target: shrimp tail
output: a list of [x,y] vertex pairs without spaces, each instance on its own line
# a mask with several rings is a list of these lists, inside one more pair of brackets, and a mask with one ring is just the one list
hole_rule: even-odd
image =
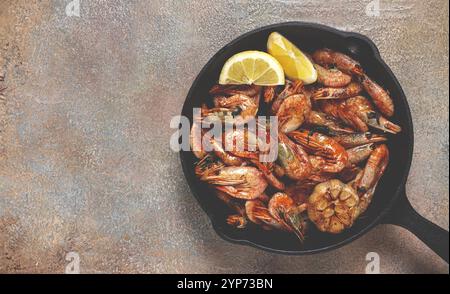
[[242,229],[246,227],[247,223],[247,219],[241,215],[235,214],[233,215],[229,215],[227,218],[227,224],[228,224],[237,228]]

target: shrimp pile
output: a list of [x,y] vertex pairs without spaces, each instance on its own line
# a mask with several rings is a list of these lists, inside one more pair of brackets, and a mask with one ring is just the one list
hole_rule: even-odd
[[[275,162],[259,162],[258,137],[247,128],[242,129],[226,128],[222,138],[202,138],[213,146],[211,152],[201,151],[193,153],[199,160],[194,169],[197,177],[212,187],[218,197],[234,212],[227,217],[227,223],[240,229],[256,225],[265,230],[280,230],[293,233],[303,242],[309,226],[313,225],[321,232],[336,234],[350,228],[369,206],[378,183],[386,169],[389,161],[388,137],[400,132],[402,128],[391,121],[394,111],[394,104],[389,92],[366,75],[360,63],[344,54],[327,49],[319,49],[309,55],[317,71],[318,77],[314,84],[304,85],[301,81],[289,80],[282,86],[228,85],[213,85],[202,107],[202,120],[213,117],[225,125],[227,121],[239,125],[245,124],[259,115],[272,115],[278,118],[277,146],[278,152]],[[222,143],[227,138],[233,142],[245,142],[243,149],[226,151]],[[193,122],[192,131],[199,127],[199,122]]]

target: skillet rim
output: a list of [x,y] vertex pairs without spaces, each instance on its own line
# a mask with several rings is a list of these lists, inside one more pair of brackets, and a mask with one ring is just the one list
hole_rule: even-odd
[[368,45],[375,61],[380,64],[401,95],[395,99],[401,99],[406,108],[404,120],[407,126],[407,138],[409,141],[408,148],[407,161],[403,168],[404,172],[399,181],[389,202],[383,207],[378,215],[367,225],[358,232],[339,242],[328,246],[304,250],[300,246],[298,250],[285,250],[268,247],[247,239],[238,239],[228,236],[217,224],[211,212],[207,211],[201,201],[197,189],[187,176],[191,171],[192,167],[187,164],[185,158],[187,151],[181,151],[180,156],[183,172],[191,192],[204,212],[205,212],[209,219],[215,232],[223,239],[231,243],[236,244],[249,246],[269,252],[286,255],[306,255],[329,251],[339,248],[357,239],[382,222],[382,221],[392,209],[398,198],[406,194],[403,193],[410,170],[413,154],[414,139],[412,118],[408,101],[400,84],[388,65],[383,60],[377,47],[371,39],[359,33],[343,31],[322,24],[316,23],[296,21],[290,21],[288,22],[276,23],[256,28],[239,36],[224,46],[211,57],[201,70],[192,84],[183,104],[181,115],[185,115],[189,111],[187,102],[193,99],[193,94],[201,78],[214,61],[229,48],[235,45],[242,40],[251,35],[266,30],[274,30],[281,27],[286,27],[293,26],[301,29],[310,28],[328,32],[339,36],[345,39],[353,38],[359,40]]

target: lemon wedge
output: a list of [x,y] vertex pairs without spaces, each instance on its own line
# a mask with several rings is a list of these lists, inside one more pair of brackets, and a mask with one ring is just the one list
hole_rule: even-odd
[[300,80],[307,84],[314,83],[317,79],[317,73],[312,63],[306,55],[287,39],[277,32],[274,32],[269,35],[267,46],[269,54],[276,58],[282,66],[287,77],[294,80]]
[[219,84],[251,84],[264,86],[285,85],[285,78],[283,69],[281,65],[273,56],[261,51],[244,51],[234,55],[226,61],[222,69],[219,80]]

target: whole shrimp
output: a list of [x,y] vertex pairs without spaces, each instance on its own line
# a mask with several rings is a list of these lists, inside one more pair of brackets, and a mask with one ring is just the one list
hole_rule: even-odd
[[375,148],[375,144],[372,143],[364,145],[358,146],[346,150],[348,157],[347,165],[337,174],[324,172],[322,168],[325,162],[325,158],[318,156],[310,156],[310,161],[313,167],[312,175],[308,179],[311,181],[318,183],[324,182],[334,178],[337,178],[345,182],[348,182],[352,180],[357,176],[361,169],[356,165],[367,159]]
[[[257,158],[258,138],[246,128],[227,128],[225,133],[223,134],[222,138],[209,137],[209,142],[211,146],[213,152],[217,157],[221,159],[224,164],[231,166],[239,166],[243,164],[245,160],[241,158]],[[236,146],[236,141],[238,140],[243,143],[240,149]]]
[[[311,175],[307,179],[312,188],[316,185],[320,183],[328,181],[334,178],[336,178],[346,182],[353,180],[361,169],[354,163],[358,163],[364,160],[364,156],[369,157],[363,152],[366,152],[365,149],[354,151],[350,149],[345,151],[348,153],[348,158],[347,165],[338,173],[332,173],[323,171],[323,167],[326,163],[326,161],[323,157],[319,156],[310,156],[309,158],[313,168]],[[351,155],[347,152],[351,151]]]
[[234,156],[232,153],[225,151],[222,142],[222,140],[218,140],[214,138],[210,138],[210,143],[213,149],[213,153],[223,161],[226,165],[231,166],[238,166],[242,165],[244,161],[239,157],[238,156]]
[[361,93],[363,89],[361,85],[362,84],[360,84],[356,82],[352,82],[346,86],[341,88],[327,87],[323,87],[318,89],[314,91],[312,95],[312,99],[317,100],[336,99],[340,99],[352,97],[357,95]]
[[[229,162],[229,165],[241,165],[243,160],[244,159],[249,161],[261,171],[270,185],[279,190],[283,190],[285,186],[273,173],[271,163],[260,162],[259,157],[261,150],[259,150],[260,140],[257,136],[246,128],[245,129],[239,128],[227,129],[224,135],[225,146],[228,151],[224,157],[220,156],[223,154],[217,154],[225,163]],[[242,144],[241,148],[237,148],[237,144],[238,142]]]
[[[340,179],[345,182],[348,182],[354,179],[361,170],[355,163],[359,163],[368,157],[364,152],[367,152],[364,150],[359,150],[354,153],[349,155],[349,159],[346,167],[345,167],[338,173],[331,173],[322,171],[322,167],[326,161],[322,157],[318,156],[310,156],[310,161],[313,167],[312,173],[305,184],[308,185],[312,185],[312,189],[316,185],[320,183],[328,181],[334,178]],[[352,152],[352,150],[345,150],[348,151]]]
[[385,171],[389,161],[389,151],[386,145],[382,144],[374,149],[369,158],[364,168],[352,182],[350,183],[357,192],[359,196],[360,200],[359,206],[361,213],[365,211],[369,205],[373,197],[376,188],[379,181],[381,177]]
[[307,178],[311,173],[312,167],[309,161],[308,154],[304,151],[302,147],[296,144],[289,139],[285,134],[280,132],[279,134],[278,147],[278,156],[277,160],[280,165],[283,169],[286,176],[294,180],[302,180]]
[[[258,141],[259,139],[251,132],[247,129],[233,128],[234,129],[229,129],[225,132],[222,140],[219,140],[211,138],[210,142],[213,149],[213,153],[224,163],[229,166],[242,166],[247,160],[255,166],[263,173],[268,183],[275,188],[279,190],[284,190],[285,186],[272,172],[273,165],[270,163],[260,162],[259,158]],[[237,147],[237,141],[243,143],[242,149]]]
[[356,96],[342,101],[323,101],[320,105],[322,111],[335,117],[339,118],[349,125],[361,132],[368,132],[368,126],[387,132],[395,134],[401,131],[401,127],[391,122],[374,110],[369,100],[362,96]]
[[311,111],[305,122],[308,126],[312,126],[323,131],[334,133],[353,133],[354,131],[350,128],[341,125],[341,123],[335,118],[322,112],[318,111]]
[[343,121],[346,125],[350,126],[356,130],[362,132],[367,132],[368,128],[367,124],[357,115],[346,108],[345,100],[337,101],[327,100],[323,100],[325,101],[320,101],[319,106],[321,110],[325,113]]
[[383,131],[395,134],[401,131],[401,127],[391,122],[387,119],[374,110],[369,100],[362,96],[356,96],[346,100],[344,106],[349,112],[354,113],[363,121],[368,125],[374,128],[379,129]]
[[386,145],[382,144],[375,148],[371,154],[369,158],[363,171],[362,178],[356,183],[356,188],[358,192],[363,193],[374,187],[376,185],[383,174],[388,164],[389,160],[389,151]]
[[193,119],[193,123],[191,128],[190,137],[190,146],[193,153],[198,159],[201,159],[207,155],[207,153],[203,145],[203,138],[205,135],[205,131],[202,127],[202,119],[203,121],[202,115],[207,109],[207,105],[203,104],[202,103],[201,110],[198,116],[194,115]]
[[354,60],[348,56],[342,53],[333,51],[327,48],[323,48],[325,49],[320,49],[315,51],[312,56],[313,60],[317,63],[324,66],[336,66],[340,70],[348,74],[362,75],[364,73],[360,63]]
[[279,123],[279,127],[282,132],[288,132],[297,128],[305,121],[311,110],[311,103],[309,98],[302,93],[303,83],[300,81],[293,81],[295,82],[288,81],[284,89],[275,99],[271,108],[271,112],[278,117]]
[[393,101],[388,92],[375,82],[366,75],[363,75],[360,79],[361,83],[365,90],[371,97],[373,102],[380,112],[387,117],[391,117],[394,113],[394,105]]
[[333,88],[343,87],[347,86],[351,81],[351,76],[346,74],[341,71],[337,69],[327,69],[317,64],[313,64],[316,69],[317,73],[317,81],[323,85],[327,87],[335,87]]
[[301,126],[306,119],[309,115],[311,111],[311,104],[309,99],[305,95],[301,94],[296,94],[288,97],[284,99],[276,113],[279,123],[279,127],[282,132],[289,132],[294,130]]
[[321,171],[328,173],[337,173],[341,171],[347,164],[348,156],[345,150],[341,145],[331,138],[320,133],[303,130],[288,132],[288,136],[303,147],[309,153],[323,158],[323,163],[321,167]]
[[219,120],[224,122],[233,123],[238,125],[246,123],[252,119],[254,119],[258,111],[259,106],[254,99],[249,96],[241,94],[236,94],[230,97],[219,97],[215,101],[217,107],[206,109],[202,111],[202,116],[210,121],[214,121]]
[[293,81],[287,80],[284,88],[280,93],[279,95],[275,97],[275,99],[272,104],[271,109],[272,114],[276,114],[278,111],[283,101],[288,97],[295,94],[301,94],[303,91],[304,84],[300,81]]
[[233,197],[247,200],[258,198],[263,193],[267,186],[267,183],[262,172],[260,172],[257,168],[248,166],[242,166],[238,167],[234,166],[228,166],[214,172],[215,173],[208,172],[201,176],[199,179],[213,185],[218,190],[226,193]]

